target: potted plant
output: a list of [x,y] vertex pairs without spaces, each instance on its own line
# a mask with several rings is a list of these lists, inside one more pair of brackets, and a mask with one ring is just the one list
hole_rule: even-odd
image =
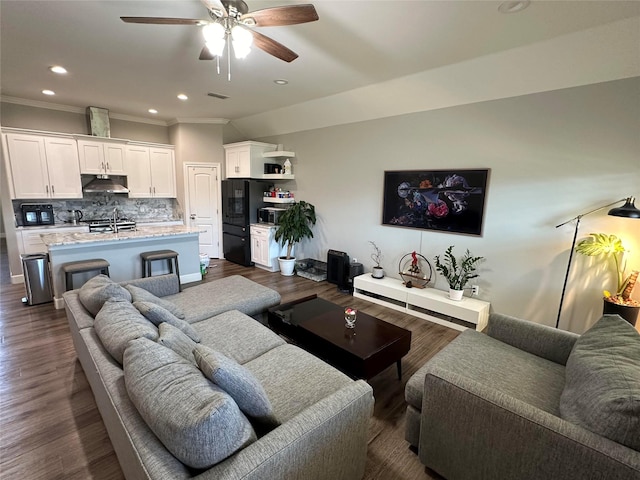
[[477,265],[485,257],[472,256],[468,248],[465,253],[459,260],[452,253],[454,246],[450,245],[445,252],[443,261],[441,263],[439,255],[435,256],[435,262],[436,268],[446,279],[449,285],[449,297],[453,300],[461,300],[464,288],[471,279],[478,277],[478,274],[474,273],[476,271]]
[[280,268],[282,275],[289,276],[293,275],[295,263],[295,258],[292,254],[293,246],[304,238],[313,238],[313,233],[310,227],[316,224],[316,220],[315,207],[311,204],[304,201],[299,201],[291,205],[286,211],[281,214],[278,227],[274,237],[282,246],[287,248],[287,255],[279,257]]
[[604,304],[603,313],[609,313],[618,314],[633,325],[635,325],[640,311],[640,302],[630,298],[638,276],[638,271],[633,271],[627,276],[625,276],[625,269],[621,262],[623,256],[626,250],[621,241],[616,235],[610,235],[602,233],[591,233],[589,237],[581,241],[576,245],[575,250],[584,255],[594,257],[603,256],[605,259],[612,258],[616,269],[617,279],[617,288],[614,294],[604,289]]
[[384,277],[384,270],[381,266],[380,263],[382,256],[381,251],[373,241],[369,241],[375,251],[371,255],[372,260],[376,263],[372,270],[372,277],[375,278],[380,279]]

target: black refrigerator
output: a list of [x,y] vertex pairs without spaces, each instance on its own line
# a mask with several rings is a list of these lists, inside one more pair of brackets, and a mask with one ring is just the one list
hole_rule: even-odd
[[232,179],[222,181],[222,207],[223,247],[224,259],[245,266],[252,266],[251,257],[250,224],[257,222],[257,210],[264,206],[263,198],[264,192],[268,187],[266,183],[253,180]]

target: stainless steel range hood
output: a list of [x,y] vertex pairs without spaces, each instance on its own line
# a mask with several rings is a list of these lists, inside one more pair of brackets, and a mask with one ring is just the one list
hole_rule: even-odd
[[124,194],[129,193],[128,188],[113,179],[108,175],[96,175],[96,178],[90,181],[82,190],[86,193],[111,193]]

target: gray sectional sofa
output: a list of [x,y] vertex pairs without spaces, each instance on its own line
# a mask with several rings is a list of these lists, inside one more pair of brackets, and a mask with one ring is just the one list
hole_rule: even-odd
[[449,480],[492,479],[546,480],[550,479],[577,480],[640,480],[640,334],[618,315],[605,316],[581,336],[508,316],[492,313],[489,319],[487,334],[467,330],[437,354],[413,375],[406,385],[406,440],[419,450],[419,458],[424,464]]
[[[65,306],[76,352],[93,391],[97,405],[126,478],[132,479],[356,479],[362,477],[366,460],[367,436],[374,403],[371,387],[364,381],[355,381],[305,351],[287,343],[251,316],[259,316],[269,307],[279,304],[280,296],[274,291],[237,275],[179,290],[175,275],[163,275],[110,285],[106,279],[91,280],[80,289],[64,293]],[[163,316],[183,319],[156,324],[152,314],[161,311]],[[189,351],[194,343],[199,354],[190,358]],[[125,289],[133,298],[118,298]],[[143,291],[149,298],[135,297]]]

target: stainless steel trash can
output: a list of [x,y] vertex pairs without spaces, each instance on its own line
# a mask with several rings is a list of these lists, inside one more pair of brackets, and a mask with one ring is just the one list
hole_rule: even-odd
[[23,303],[30,305],[34,305],[51,302],[53,301],[52,287],[49,269],[49,263],[48,254],[44,253],[42,254],[37,254],[21,255],[26,292],[27,296],[22,299]]

